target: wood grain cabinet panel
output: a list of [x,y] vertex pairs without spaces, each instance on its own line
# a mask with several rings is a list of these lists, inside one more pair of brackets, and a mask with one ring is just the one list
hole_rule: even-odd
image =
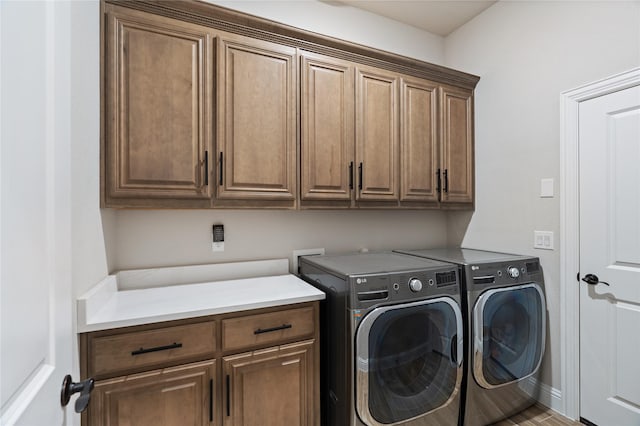
[[397,201],[399,192],[398,183],[398,141],[399,137],[398,94],[399,75],[379,69],[367,67],[358,67],[356,71],[356,161],[358,169],[358,188],[356,199],[367,201]]
[[479,78],[469,74],[309,32],[195,0],[162,2],[148,1],[102,0],[102,70],[101,203],[103,207],[140,208],[415,208],[472,209],[474,205],[473,91]]
[[216,348],[216,324],[212,321],[193,324],[96,337],[91,339],[89,345],[89,374],[97,379],[117,373],[128,372],[178,363],[205,357],[213,353]]
[[320,426],[319,300],[292,305],[280,306],[151,324],[81,333],[79,341],[81,380],[92,377],[96,380],[88,410],[82,414],[82,426],[126,426],[239,425],[272,426],[295,425]]
[[301,56],[301,177],[301,202],[317,200],[326,201],[345,201],[351,203],[354,180],[354,104],[355,100],[354,81],[354,64],[325,56],[305,52]]
[[250,315],[222,320],[222,350],[227,351],[237,351],[260,346],[269,346],[293,340],[299,340],[313,336],[315,328],[314,307],[287,309],[281,311],[255,315]]
[[401,137],[400,141],[401,155],[401,189],[400,200],[407,202],[424,202],[434,204],[438,203],[437,170],[439,166],[438,113],[438,84],[429,81],[405,76],[401,81],[400,97],[401,101]]
[[441,165],[443,172],[443,185],[441,197],[442,206],[460,207],[473,206],[474,198],[473,106],[473,91],[443,86],[440,91],[442,138]]
[[224,385],[226,400],[226,411],[223,426],[311,426],[317,424],[316,411],[317,400],[314,388],[314,340],[302,342],[223,358],[223,371],[227,378]]
[[297,174],[297,123],[297,70],[296,49],[240,36],[222,34],[219,47],[217,80],[218,84],[218,190],[214,205],[224,205],[226,200],[253,201],[269,200],[268,205],[277,206],[274,201],[286,201],[280,207],[295,207]]
[[171,426],[181,425],[210,426],[216,425],[214,409],[215,400],[213,395],[216,369],[214,360],[190,364],[97,382],[92,394],[88,412],[89,423],[93,426]]
[[210,146],[212,103],[212,38],[211,31],[205,27],[114,6],[107,5],[104,35],[104,104],[106,116],[103,140],[103,182],[105,186],[103,205],[109,207],[145,205],[208,207],[210,203],[206,154]]

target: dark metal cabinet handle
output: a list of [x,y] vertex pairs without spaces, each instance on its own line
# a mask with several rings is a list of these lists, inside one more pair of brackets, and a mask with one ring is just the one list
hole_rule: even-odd
[[360,191],[362,190],[363,186],[363,164],[361,161],[358,168],[359,170],[359,180],[358,187]]
[[223,161],[223,152],[220,152],[219,157],[219,185],[222,186],[223,184],[223,177],[224,173],[223,166],[224,162]]
[[444,179],[444,186],[443,191],[446,193],[448,193],[448,171],[446,168],[443,173]]
[[209,421],[213,423],[214,414],[214,410],[213,406],[214,402],[213,393],[213,379],[210,379],[209,386]]
[[134,356],[154,352],[173,349],[180,348],[183,346],[181,343],[177,343],[173,342],[175,343],[169,345],[161,346],[150,348],[144,349],[146,348],[141,348],[137,350],[131,352],[131,355]]
[[226,414],[228,418],[230,415],[230,376],[226,374]]
[[209,185],[209,176],[208,157],[208,151],[205,151],[204,156],[204,185],[207,186]]
[[582,278],[582,282],[583,281],[590,285],[604,284],[608,286],[610,286],[610,284],[606,282],[602,281],[600,281],[597,275],[593,274],[587,274],[586,276]]
[[256,335],[271,332],[292,328],[292,324],[282,324],[282,325],[270,328],[263,329],[259,328],[253,332]]
[[437,177],[437,185],[436,189],[437,193],[440,193],[442,189],[441,183],[442,185],[441,178],[441,169],[437,169],[436,175]]
[[353,167],[354,163],[352,162],[350,162],[349,167],[349,189],[352,190],[353,188]]
[[90,395],[94,387],[94,379],[90,378],[76,383],[72,381],[72,375],[66,375],[63,380],[61,391],[61,397],[60,401],[62,407],[65,407],[69,402],[71,395],[79,392],[80,394],[75,403],[75,413],[82,413],[87,407],[90,401]]

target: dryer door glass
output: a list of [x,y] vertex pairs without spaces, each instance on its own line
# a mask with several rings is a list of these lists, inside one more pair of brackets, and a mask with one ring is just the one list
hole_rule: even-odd
[[446,404],[459,387],[461,370],[461,313],[453,299],[441,298],[429,301],[378,308],[362,319],[357,336],[358,377],[357,386],[358,413],[367,424],[392,424],[423,415]]
[[474,374],[477,382],[487,389],[523,379],[536,372],[541,362],[544,351],[545,331],[545,304],[542,291],[537,284],[528,284],[524,285],[490,290],[480,296],[474,308]]

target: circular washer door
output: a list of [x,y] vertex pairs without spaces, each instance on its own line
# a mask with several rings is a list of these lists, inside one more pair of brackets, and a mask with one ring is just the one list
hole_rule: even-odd
[[451,298],[444,297],[423,301],[376,308],[362,319],[356,334],[356,407],[359,416],[364,423],[370,426],[394,424],[423,416],[448,404],[459,389],[462,371],[462,318],[458,304]]
[[532,283],[523,285],[489,290],[480,295],[473,309],[474,333],[473,371],[476,381],[480,386],[489,389],[521,380],[535,373],[538,369],[544,353],[545,335],[545,315],[546,309],[544,296],[539,284]]

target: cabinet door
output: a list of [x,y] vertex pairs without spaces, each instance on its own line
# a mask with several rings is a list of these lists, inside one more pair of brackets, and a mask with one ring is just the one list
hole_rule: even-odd
[[399,134],[397,98],[399,75],[373,68],[358,68],[356,74],[356,159],[358,170],[358,189],[356,199],[367,201],[398,201],[398,140]]
[[214,425],[215,414],[214,410],[215,360],[191,364],[96,382],[88,412],[89,426],[137,426]]
[[218,58],[218,181],[217,199],[224,204],[224,200],[280,200],[290,201],[283,206],[295,207],[297,173],[296,160],[297,102],[296,49],[234,35],[226,34],[221,36]]
[[473,122],[473,96],[472,91],[442,86],[440,97],[442,113],[441,115],[442,135],[441,162],[443,177],[443,186],[441,196],[441,202],[443,206],[468,205],[474,203],[474,177]]
[[437,203],[438,199],[437,187],[438,149],[437,109],[438,100],[437,84],[426,80],[408,77],[403,77],[401,81],[401,140],[400,144],[401,158],[401,201],[416,202]]
[[104,206],[119,206],[206,207],[210,205],[210,192],[208,187],[206,152],[210,143],[212,124],[212,98],[211,94],[212,70],[212,37],[206,28],[166,18],[107,5],[104,36],[105,116],[103,142],[103,157]]
[[224,386],[226,409],[223,425],[228,426],[311,426],[317,424],[314,390],[314,340],[302,342],[223,358],[223,368],[226,379]]
[[301,126],[302,131],[301,146],[301,200],[327,200],[350,201],[354,182],[354,68],[350,63],[327,57],[305,53],[302,57]]

